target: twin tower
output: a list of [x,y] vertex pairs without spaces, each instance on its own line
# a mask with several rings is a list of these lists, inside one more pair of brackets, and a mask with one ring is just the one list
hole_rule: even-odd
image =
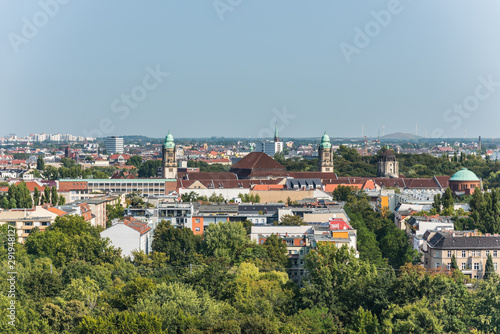
[[[169,179],[177,179],[176,147],[173,136],[169,131],[165,139],[162,151],[162,158],[161,177]],[[318,170],[322,172],[334,173],[333,152],[332,145],[329,137],[325,131],[318,148]],[[395,156],[392,150],[386,150],[382,155],[378,165],[378,176],[385,177],[399,177],[399,167]]]

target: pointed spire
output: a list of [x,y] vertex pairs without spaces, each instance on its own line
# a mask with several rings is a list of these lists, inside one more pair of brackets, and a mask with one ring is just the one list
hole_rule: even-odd
[[277,123],[276,121],[275,126],[274,141],[277,142],[279,142],[279,138],[278,131]]

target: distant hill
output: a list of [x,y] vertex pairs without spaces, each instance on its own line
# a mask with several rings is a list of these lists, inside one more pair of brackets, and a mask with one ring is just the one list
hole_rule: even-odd
[[423,138],[424,137],[414,135],[412,134],[397,132],[395,133],[388,134],[386,135],[381,137],[380,139],[387,140],[418,140]]

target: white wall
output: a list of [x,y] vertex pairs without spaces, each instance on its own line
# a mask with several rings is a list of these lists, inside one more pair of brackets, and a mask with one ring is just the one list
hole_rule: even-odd
[[[134,250],[141,250],[141,246],[140,233],[122,223],[117,223],[119,224],[114,225],[100,233],[101,237],[104,238],[108,237],[111,241],[112,245],[122,250],[122,256],[131,256],[131,252]],[[142,250],[146,251],[145,249]]]
[[223,189],[225,188],[219,189],[189,189],[181,188],[179,189],[179,193],[180,195],[184,194],[192,192],[191,191],[195,192],[201,196],[206,196],[207,198],[214,194],[214,193],[218,195],[221,194],[226,200],[230,200],[238,197],[238,194],[249,194],[250,190],[247,188],[231,188]]

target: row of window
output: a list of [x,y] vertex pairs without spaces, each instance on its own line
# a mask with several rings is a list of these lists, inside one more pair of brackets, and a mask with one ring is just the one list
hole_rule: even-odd
[[[492,257],[496,257],[499,255],[498,254],[497,250],[489,251],[491,250],[486,250],[485,253],[486,256],[492,255]],[[481,250],[472,250],[471,253],[472,255],[470,256],[475,257],[480,257],[481,255]],[[467,255],[467,251],[462,249],[461,254],[459,250],[458,254],[460,254],[462,258],[464,258],[468,257]],[[453,253],[453,251],[449,250],[447,252],[447,257],[450,258],[452,257]]]
[[[477,262],[476,262],[474,263],[473,264],[473,270],[481,270],[482,266],[481,263]],[[467,267],[466,263],[462,263],[461,266],[461,270],[466,270],[467,268]],[[446,265],[446,269],[451,270],[451,263],[447,263]],[[495,272],[497,269],[497,262],[493,263]],[[436,268],[438,268],[441,266],[440,263],[436,263]]]

